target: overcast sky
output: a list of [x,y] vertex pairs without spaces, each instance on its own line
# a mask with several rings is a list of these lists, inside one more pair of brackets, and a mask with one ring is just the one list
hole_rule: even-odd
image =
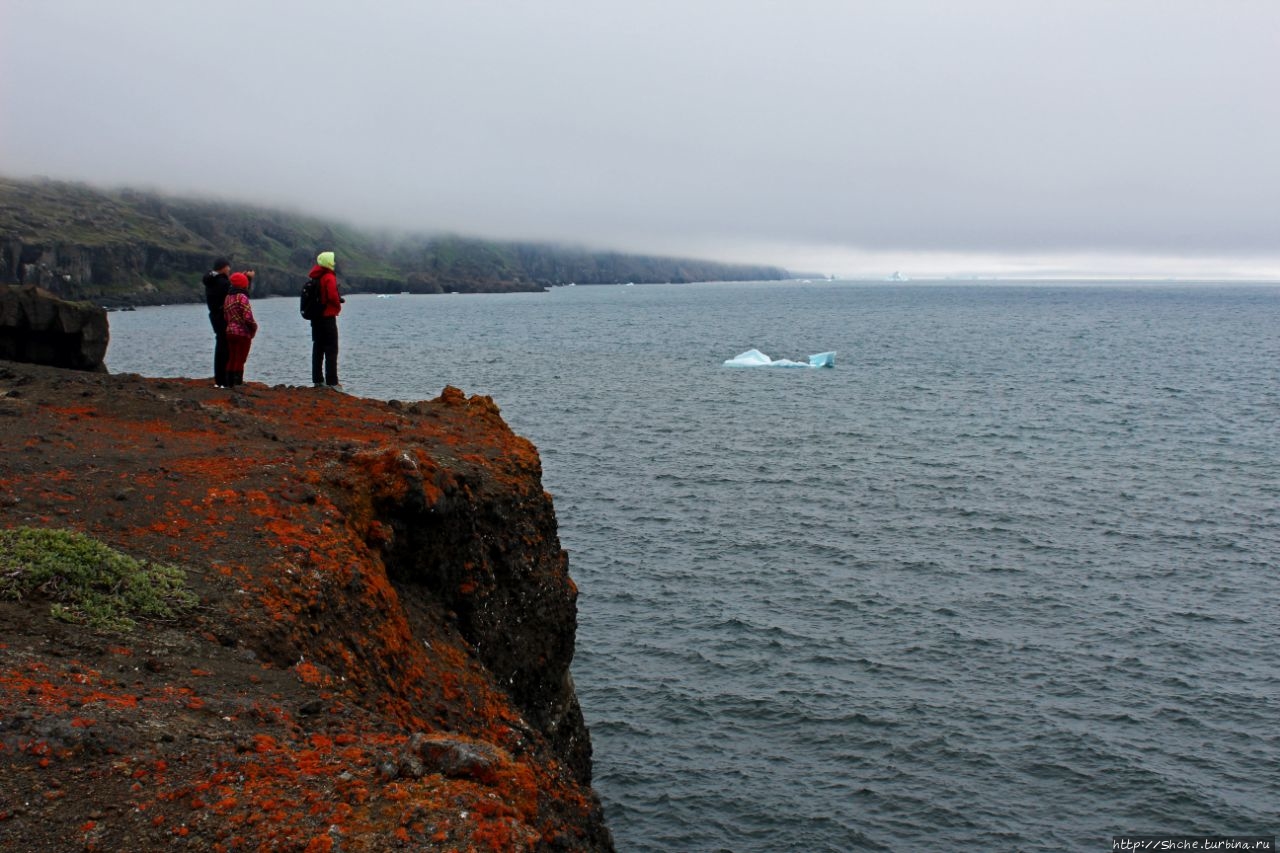
[[1280,4],[1271,0],[668,0],[380,0],[376,2],[228,0],[0,0],[0,173],[144,187],[279,205],[363,224],[761,262],[842,274],[1004,272],[1008,271],[1280,277]]

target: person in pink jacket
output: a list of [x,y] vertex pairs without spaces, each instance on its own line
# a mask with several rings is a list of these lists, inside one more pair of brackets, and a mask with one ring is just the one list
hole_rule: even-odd
[[223,304],[229,355],[227,365],[227,386],[232,388],[243,383],[244,369],[252,341],[258,330],[258,324],[253,314],[248,294],[249,285],[254,275],[253,271],[233,273],[230,277],[230,289]]

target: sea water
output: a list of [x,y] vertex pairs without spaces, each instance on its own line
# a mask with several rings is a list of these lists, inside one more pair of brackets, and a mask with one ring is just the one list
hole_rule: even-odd
[[[538,445],[581,600],[575,679],[595,746],[595,780],[620,851],[1103,850],[1120,833],[1276,833],[1280,820],[1280,286],[1073,284],[936,285],[793,283],[561,288],[545,294],[348,297],[341,319],[341,378],[349,392],[379,398],[428,399],[448,384],[495,397],[510,425]],[[108,365],[114,372],[211,377],[212,337],[201,305],[113,313]],[[262,328],[244,372],[249,381],[309,385],[309,330],[290,299],[255,301]],[[837,350],[835,370],[727,370],[722,362],[754,347],[776,359]]]

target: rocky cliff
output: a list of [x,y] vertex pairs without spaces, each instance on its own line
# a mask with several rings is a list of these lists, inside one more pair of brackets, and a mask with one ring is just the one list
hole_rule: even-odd
[[105,372],[104,360],[109,341],[109,328],[105,311],[89,303],[64,301],[36,286],[0,286],[0,360],[43,364],[80,370]]
[[236,394],[193,380],[153,380],[0,361],[0,530],[75,531],[141,564],[178,569],[191,603],[176,618],[135,614],[132,628],[92,621],[93,607],[67,605],[73,583],[96,584],[94,602],[129,606],[124,581],[95,581],[99,558],[88,561],[89,580],[74,581],[70,567],[23,588],[24,563],[0,549],[0,850],[202,850],[206,851],[609,850],[613,848],[591,783],[590,742],[570,679],[577,600],[535,447],[510,432],[492,401],[449,388],[429,403],[376,402],[310,388],[246,386]]

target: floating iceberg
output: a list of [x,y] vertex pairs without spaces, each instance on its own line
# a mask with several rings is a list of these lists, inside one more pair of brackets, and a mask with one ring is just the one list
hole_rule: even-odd
[[787,359],[774,360],[758,350],[752,349],[724,362],[724,366],[731,367],[762,367],[785,368],[809,368],[834,367],[836,351],[832,351],[811,355],[806,363]]

